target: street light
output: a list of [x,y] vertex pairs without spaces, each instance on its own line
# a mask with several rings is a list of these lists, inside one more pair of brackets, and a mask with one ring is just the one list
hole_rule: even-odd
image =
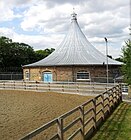
[[106,59],[107,63],[106,67],[106,71],[107,83],[107,88],[108,86],[109,81],[108,78],[109,80],[108,76],[109,78],[108,73],[108,44],[107,46],[108,41],[106,37],[103,39],[105,39],[106,45]]

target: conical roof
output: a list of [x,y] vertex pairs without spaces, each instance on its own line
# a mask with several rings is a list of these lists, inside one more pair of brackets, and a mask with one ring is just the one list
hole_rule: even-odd
[[[56,66],[73,65],[103,65],[104,62],[106,65],[106,56],[104,55],[93,46],[87,39],[81,30],[78,24],[77,19],[77,14],[74,13],[74,11],[72,15],[71,13],[71,24],[68,32],[61,44],[56,48],[54,52],[47,57],[37,62],[28,65],[24,65],[27,67],[46,66]],[[121,63],[112,59],[108,58],[108,64],[111,65],[121,65]]]

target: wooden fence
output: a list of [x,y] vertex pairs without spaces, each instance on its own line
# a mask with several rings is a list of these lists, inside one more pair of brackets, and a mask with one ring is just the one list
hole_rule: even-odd
[[[100,94],[94,98],[75,108],[59,117],[42,126],[38,128],[32,132],[26,135],[25,137],[21,138],[21,140],[28,140],[33,138],[37,138],[38,134],[44,133],[45,131],[55,125],[56,127],[56,129],[53,134],[49,137],[44,135],[40,138],[40,136],[38,139],[42,139],[57,140],[55,139],[62,140],[70,140],[74,139],[79,140],[83,140],[89,138],[90,136],[99,126],[106,118],[108,116],[112,113],[113,109],[114,109],[119,105],[122,100],[121,86],[119,85],[117,85],[112,88],[101,94]],[[73,117],[70,116],[74,115],[73,116]]]
[[[87,83],[81,82],[83,83],[77,82],[73,82],[75,83],[71,82],[69,83],[65,82],[61,83],[62,82],[58,83],[59,82],[53,83],[49,83],[30,81],[6,81],[2,80],[4,81],[0,81],[0,89],[12,89],[29,90],[45,91],[56,92],[67,93],[82,94],[86,95],[86,94],[90,95],[88,94],[99,94],[107,90],[107,84],[103,83],[90,83],[92,82]],[[114,83],[109,83],[108,86],[108,88],[110,88],[114,86]]]

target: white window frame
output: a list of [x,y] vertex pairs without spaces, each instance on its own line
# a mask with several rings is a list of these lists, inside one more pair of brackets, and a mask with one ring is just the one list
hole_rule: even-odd
[[[86,71],[78,71],[76,77],[77,80],[83,81],[86,80],[84,81],[89,80],[90,80],[90,73]],[[79,75],[78,76],[78,74],[79,74]],[[80,74],[81,74],[81,75],[80,76]],[[84,74],[85,74],[85,75],[84,76]],[[80,77],[82,78],[79,78]]]
[[28,80],[29,80],[30,75],[28,71],[26,71],[25,74],[25,79]]

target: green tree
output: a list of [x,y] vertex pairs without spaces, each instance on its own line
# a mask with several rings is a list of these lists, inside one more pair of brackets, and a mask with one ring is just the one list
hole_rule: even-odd
[[10,39],[6,37],[2,37],[4,36],[0,37],[0,67],[21,67],[21,65],[23,65],[35,62],[36,60],[36,56],[35,52],[32,47],[27,44],[23,43],[14,42]]
[[115,59],[116,61],[123,62],[123,59],[120,57],[119,57]]
[[40,50],[35,51],[36,55],[36,57],[37,61],[38,61],[46,57],[52,53],[55,49],[53,48],[50,49]]
[[124,76],[126,82],[130,85],[131,85],[131,40],[129,40],[125,42],[125,45],[122,50],[123,56],[122,54],[122,59],[124,63],[122,67],[122,69]]
[[[46,57],[54,51],[54,49],[53,48],[49,49],[34,51],[34,49],[30,46],[29,45],[24,43],[14,42],[10,39],[6,37],[2,36],[0,38],[0,72],[2,67],[3,70],[4,68],[9,69],[10,66],[11,70],[14,66],[14,68],[17,67],[21,68],[22,65],[24,65],[28,64],[33,63]],[[3,71],[5,71],[4,69]]]

